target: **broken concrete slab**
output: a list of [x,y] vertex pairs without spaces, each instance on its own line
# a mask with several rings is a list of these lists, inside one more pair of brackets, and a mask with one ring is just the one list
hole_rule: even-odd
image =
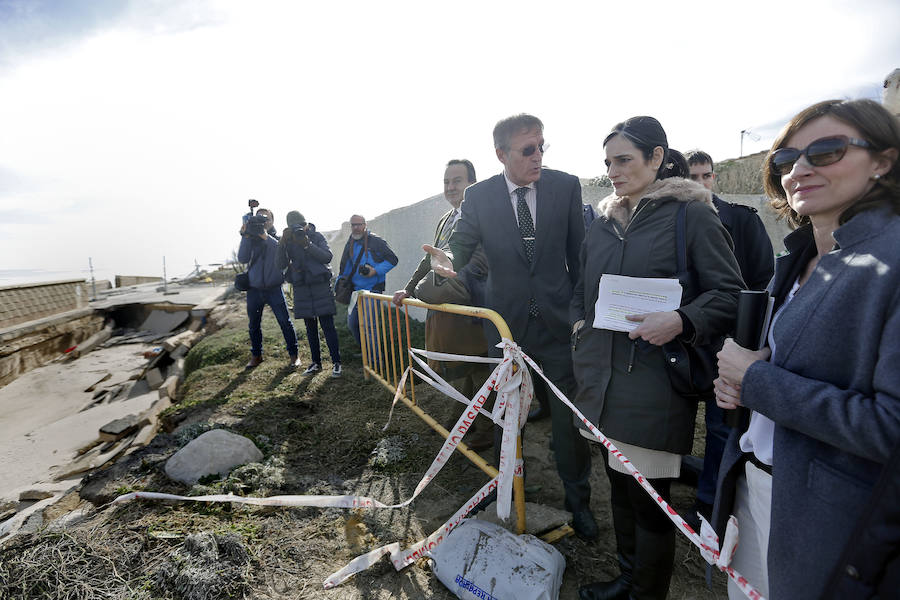
[[[63,494],[61,493],[52,497],[37,502],[20,510],[14,515],[4,521],[0,522],[0,540],[7,535],[19,532],[22,526],[32,515],[36,514],[40,515],[44,509],[53,504]],[[38,527],[43,524],[43,517],[41,517]],[[35,522],[30,525],[35,527]]]
[[124,417],[113,420],[100,427],[99,432],[99,439],[106,442],[116,441],[126,436],[135,431],[143,424],[141,418],[137,415],[132,414]]
[[98,455],[93,450],[81,458],[63,467],[55,469],[53,473],[53,477],[54,481],[61,481],[83,473],[100,467],[121,454],[130,446],[137,435],[137,431],[129,436],[122,439],[107,450]]
[[190,315],[190,311],[175,311],[171,312],[162,310],[153,310],[141,325],[139,329],[145,331],[149,331],[159,335],[169,333],[185,322]]
[[263,454],[252,441],[245,437],[220,429],[214,429],[199,436],[190,442],[167,461],[164,472],[172,479],[190,485],[196,484],[202,477],[215,474],[222,475],[229,473],[233,468],[243,464],[262,461]]
[[0,504],[0,522],[4,521],[16,514],[17,510],[17,507],[16,503],[10,502],[4,502]]
[[[566,524],[571,520],[571,512],[535,503],[525,502],[526,517],[526,533],[537,536],[542,533]],[[476,519],[484,520],[501,526],[515,533],[514,529],[516,524],[514,517],[507,521],[502,521],[497,515],[497,505],[495,501],[476,516]]]
[[112,372],[106,372],[103,376],[84,390],[87,393],[94,392],[97,387],[102,383],[108,380],[112,377]]
[[148,385],[151,390],[156,390],[163,384],[164,380],[162,373],[159,368],[153,368],[148,371],[145,376],[145,379]]
[[40,501],[54,496],[55,495],[52,491],[37,489],[29,489],[21,492],[19,495],[19,501]]
[[183,345],[190,348],[200,336],[198,332],[187,330],[168,338],[163,343],[163,347],[170,352],[180,345]]
[[173,435],[159,432],[150,442],[147,446],[139,447],[131,454],[101,470],[90,473],[83,480],[79,493],[81,497],[96,506],[101,506],[107,504],[119,495],[119,490],[126,485],[132,485],[138,473],[145,473],[148,468],[161,467],[165,460],[170,456],[177,446]]
[[179,379],[177,375],[172,375],[168,377],[160,388],[160,395],[162,396],[163,392],[169,398],[174,400],[176,397],[178,382]]
[[89,338],[77,345],[75,349],[67,354],[67,359],[72,360],[86,354],[107,341],[111,338],[113,328],[112,325],[107,325],[105,328],[91,336]]
[[170,358],[177,360],[183,358],[188,352],[190,349],[183,345],[180,345],[174,349],[170,354]]

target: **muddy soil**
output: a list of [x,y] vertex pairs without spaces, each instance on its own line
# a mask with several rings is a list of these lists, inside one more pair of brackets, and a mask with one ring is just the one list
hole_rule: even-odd
[[[318,599],[454,598],[422,561],[397,573],[386,558],[333,590],[322,590],[325,578],[362,553],[395,541],[409,545],[433,532],[488,479],[458,453],[411,506],[401,510],[269,509],[218,504],[142,502],[108,505],[116,495],[137,489],[181,494],[222,493],[261,496],[288,494],[358,494],[393,503],[407,499],[440,447],[442,439],[406,408],[399,404],[388,431],[383,431],[392,395],[379,383],[364,378],[358,352],[345,327],[345,313],[336,316],[344,361],[343,377],[330,378],[330,364],[313,377],[288,368],[279,328],[267,310],[264,320],[264,363],[250,372],[242,368],[249,355],[243,301],[236,296],[219,315],[223,327],[192,349],[178,403],[164,417],[169,430],[144,451],[131,455],[126,462],[90,477],[84,491],[101,510],[61,534],[47,531],[24,536],[0,549],[0,598],[63,597],[56,591],[72,574],[46,563],[29,570],[24,557],[46,553],[65,558],[61,543],[77,549],[86,574],[76,581],[92,581],[80,597]],[[265,454],[264,463],[235,471],[229,477],[206,479],[192,489],[168,480],[162,470],[165,460],[186,442],[212,427],[223,427],[252,439]],[[600,541],[588,544],[571,535],[554,544],[567,561],[560,599],[576,600],[579,585],[618,574],[601,448],[593,445],[592,507],[600,528]],[[548,444],[550,425],[548,419],[527,425],[524,446],[530,492],[528,501],[563,509],[562,491]],[[705,563],[686,539],[679,539],[669,598],[677,600],[726,598],[724,575],[714,573],[712,590],[704,582]],[[229,575],[218,589],[209,577],[201,590],[186,573],[199,539],[205,539],[207,554],[216,552],[216,539],[243,549],[222,554],[222,567]],[[422,384],[416,387],[418,402],[440,422],[447,422],[463,407]],[[374,460],[372,452],[386,438],[404,451],[387,464]],[[693,500],[694,489],[677,484],[673,487],[674,507],[685,511]],[[308,350],[301,326],[301,355],[308,361]],[[491,461],[492,450],[481,454]],[[191,574],[208,563],[196,564]]]

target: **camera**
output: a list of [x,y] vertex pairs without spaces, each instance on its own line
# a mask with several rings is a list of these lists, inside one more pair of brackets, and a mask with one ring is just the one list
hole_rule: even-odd
[[365,277],[369,277],[374,274],[374,270],[368,265],[364,264],[359,266],[358,271],[359,274]]
[[268,217],[264,215],[252,215],[247,218],[246,223],[245,233],[250,236],[258,236],[266,233],[266,224],[268,220]]

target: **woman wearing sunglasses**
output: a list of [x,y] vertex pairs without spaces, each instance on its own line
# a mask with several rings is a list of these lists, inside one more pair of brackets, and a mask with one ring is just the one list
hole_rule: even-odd
[[[572,356],[579,389],[575,402],[590,421],[598,426],[648,479],[664,499],[669,500],[671,481],[679,475],[682,455],[691,451],[697,402],[673,390],[662,345],[678,337],[691,345],[721,338],[731,327],[742,282],[730,239],[712,206],[711,193],[700,184],[684,179],[689,169],[682,155],[668,148],[666,133],[656,119],[642,115],[616,125],[604,141],[607,171],[615,192],[598,204],[599,215],[591,224],[581,249],[581,275],[572,300],[573,339]],[[667,595],[675,554],[675,529],[670,520],[614,456],[606,456],[606,471],[611,485],[611,506],[621,575],[614,580],[584,585],[578,592],[582,600],[664,599]],[[694,276],[685,281],[681,309],[631,316],[637,327],[629,333],[592,327],[601,275],[607,274],[637,277],[670,278],[678,272],[675,229],[680,214],[683,218],[686,261]]]
[[[717,404],[727,410],[744,406],[723,457],[713,522],[721,538],[728,514],[737,516],[741,537],[732,565],[766,596],[777,599],[819,598],[873,486],[900,435],[900,125],[882,106],[869,100],[831,100],[814,105],[797,114],[778,135],[764,166],[764,185],[773,207],[796,228],[785,240],[786,254],[778,258],[770,290],[775,299],[775,312],[768,334],[768,348],[753,353],[728,340],[719,355],[719,377],[715,382]],[[729,598],[744,597],[730,583]]]

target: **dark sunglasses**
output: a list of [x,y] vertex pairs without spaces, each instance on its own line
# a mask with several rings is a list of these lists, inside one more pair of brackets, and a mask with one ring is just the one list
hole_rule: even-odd
[[872,148],[871,144],[864,140],[840,135],[815,140],[802,150],[791,148],[781,148],[772,153],[771,159],[771,165],[774,171],[780,175],[784,175],[790,172],[796,162],[801,156],[805,156],[810,165],[820,167],[831,165],[842,159],[851,145],[863,148]]
[[542,144],[538,145],[530,145],[520,150],[521,154],[525,157],[529,157],[539,150],[543,154],[549,148],[549,144]]

